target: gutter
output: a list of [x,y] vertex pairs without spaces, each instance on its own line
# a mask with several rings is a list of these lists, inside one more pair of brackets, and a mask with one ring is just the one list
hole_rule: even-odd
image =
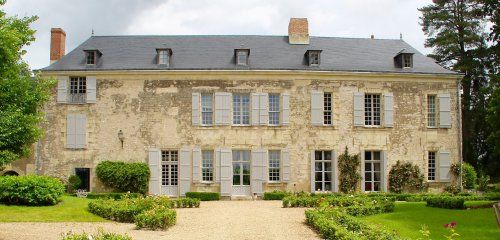
[[457,102],[458,100],[457,106],[458,118],[457,116],[458,124],[458,152],[460,164],[459,182],[460,186],[460,190],[463,191],[462,171],[463,163],[463,151],[462,130],[462,115],[461,104],[462,106],[461,99],[461,79],[463,78],[457,78]]

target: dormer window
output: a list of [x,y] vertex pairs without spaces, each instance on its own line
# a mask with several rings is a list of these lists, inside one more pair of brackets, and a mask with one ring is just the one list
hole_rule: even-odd
[[249,61],[249,54],[250,50],[248,49],[237,49],[235,50],[236,64],[242,66],[247,66]]
[[310,50],[306,51],[307,61],[308,59],[308,65],[311,66],[319,66],[320,64],[320,56],[321,50]]
[[394,58],[396,67],[401,68],[412,68],[413,66],[413,57],[414,53],[410,52],[405,49],[402,49]]
[[85,59],[86,65],[96,65],[98,58],[103,55],[102,54],[99,50],[93,49],[89,49],[91,50],[84,50],[85,54]]
[[170,64],[172,52],[171,49],[157,49],[157,63],[160,65],[169,66]]

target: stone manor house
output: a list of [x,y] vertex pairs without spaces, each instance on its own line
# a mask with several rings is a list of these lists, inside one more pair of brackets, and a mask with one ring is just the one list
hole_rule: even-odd
[[32,158],[13,163],[10,168],[22,174],[35,173],[65,178],[74,173],[84,179],[85,189],[103,190],[94,173],[95,166],[104,159],[148,163],[152,174],[149,184],[150,193],[182,197],[187,191],[213,191],[227,197],[246,197],[272,190],[309,191],[338,191],[338,157],[347,146],[350,153],[359,153],[361,158],[362,191],[387,191],[389,169],[398,161],[409,161],[418,165],[432,188],[440,189],[451,181],[450,165],[461,160],[459,82],[462,76],[443,68],[400,39],[314,37],[309,35],[307,18],[291,18],[287,36],[233,35],[221,36],[93,36],[65,55],[65,32],[57,27],[51,30],[51,65],[41,70],[43,76],[56,78],[58,82],[51,101],[46,106],[45,137],[34,147],[35,153]]

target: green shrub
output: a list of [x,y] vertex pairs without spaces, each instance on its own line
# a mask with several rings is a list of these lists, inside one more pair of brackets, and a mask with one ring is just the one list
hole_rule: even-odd
[[[461,168],[462,172],[462,184],[465,189],[474,189],[477,181],[477,174],[475,170],[471,165],[467,163],[463,163]],[[460,164],[452,164],[451,169],[450,169],[452,173],[455,177],[459,178],[460,174]]]
[[340,211],[333,209],[317,210],[308,210],[305,212],[306,216],[306,222],[318,231],[325,239],[336,240],[346,240],[369,239],[377,240],[382,239],[387,240],[398,239],[400,238],[393,233],[370,226],[356,218]]
[[97,176],[102,183],[119,191],[124,192],[131,192],[146,193],[148,189],[148,184],[150,175],[150,171],[148,165],[144,163],[127,163],[121,162],[103,161],[97,165],[96,170]]
[[68,193],[72,193],[79,189],[82,183],[81,179],[76,175],[71,175],[70,177],[69,175],[68,182],[66,188],[66,189]]
[[465,198],[463,197],[458,196],[454,197],[450,196],[441,196],[437,197],[433,197],[429,198],[426,200],[427,206],[432,207],[442,208],[451,209],[465,209]]
[[163,207],[158,207],[150,210],[145,211],[139,214],[135,218],[135,222],[137,229],[146,228],[153,230],[160,229],[166,229],[171,226],[175,225],[176,221],[176,211]]
[[455,195],[460,193],[461,191],[460,186],[458,186],[454,184],[451,184],[449,185],[444,188],[444,192],[447,193],[449,193]]
[[65,188],[61,181],[53,177],[43,176],[28,175],[26,176],[6,176],[0,177],[0,202],[8,204],[36,206],[47,205],[54,205],[59,202],[61,197],[65,190]]
[[135,198],[143,196],[141,193],[113,193],[115,192],[109,193],[97,193],[91,192],[87,194],[87,198],[90,199],[111,199],[120,200],[126,198]]
[[283,200],[284,197],[291,195],[291,193],[284,191],[280,191],[274,190],[276,191],[269,192],[265,192],[263,196],[263,200]]
[[392,167],[389,173],[389,190],[396,193],[409,192],[419,192],[424,190],[424,176],[421,172],[419,167],[409,162],[402,163],[399,161],[397,161],[396,165],[392,166]]
[[62,240],[90,240],[88,239],[97,240],[132,240],[132,238],[127,235],[122,235],[114,233],[111,233],[105,232],[101,227],[96,235],[91,235],[86,233],[78,234],[70,232],[63,235],[61,239]]
[[220,194],[217,192],[186,192],[186,197],[189,198],[196,198],[201,200],[202,201],[209,201],[220,200]]
[[478,185],[477,190],[482,191],[487,191],[488,189],[488,185],[490,181],[490,177],[487,175],[483,175],[478,178]]
[[194,198],[179,198],[177,199],[173,199],[171,200],[172,204],[171,203],[170,207],[175,208],[198,208],[200,205],[200,199]]
[[350,193],[355,191],[362,177],[359,170],[360,164],[360,160],[359,155],[349,155],[347,146],[344,153],[338,157],[339,177],[339,190],[344,193]]

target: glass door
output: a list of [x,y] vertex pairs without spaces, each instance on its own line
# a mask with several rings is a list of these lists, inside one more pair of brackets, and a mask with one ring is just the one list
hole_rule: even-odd
[[250,182],[250,162],[251,154],[249,150],[233,150],[233,164],[232,162],[233,168],[233,195],[251,195]]

